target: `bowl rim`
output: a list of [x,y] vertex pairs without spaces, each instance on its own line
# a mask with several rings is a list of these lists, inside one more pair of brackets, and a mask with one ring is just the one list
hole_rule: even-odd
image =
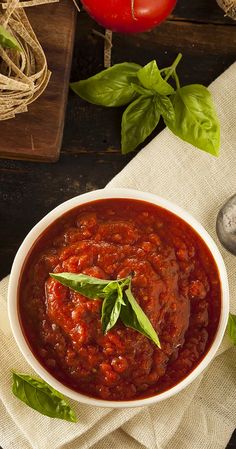
[[[28,363],[41,378],[58,391],[70,398],[84,404],[103,407],[116,408],[138,407],[150,405],[171,397],[182,390],[195,380],[210,363],[222,341],[226,327],[229,311],[229,288],[226,268],[220,252],[215,242],[202,225],[188,212],[172,202],[152,193],[126,188],[106,188],[85,193],[72,198],[60,204],[41,219],[31,230],[26,236],[18,250],[13,263],[10,275],[8,291],[8,313],[11,329],[16,342],[21,352]],[[114,401],[106,400],[90,397],[71,389],[60,382],[47,371],[36,358],[30,348],[23,334],[18,314],[18,286],[23,264],[37,238],[44,232],[47,227],[63,214],[80,205],[101,199],[109,199],[127,198],[145,201],[164,208],[173,213],[189,224],[194,230],[203,240],[209,249],[217,265],[221,284],[221,313],[217,331],[214,339],[207,353],[194,369],[181,381],[166,391],[147,398],[122,401]]]

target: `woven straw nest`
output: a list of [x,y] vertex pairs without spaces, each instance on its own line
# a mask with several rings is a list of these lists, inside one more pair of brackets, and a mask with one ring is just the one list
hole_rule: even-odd
[[30,24],[24,9],[29,6],[35,6],[44,3],[50,3],[58,0],[30,0],[26,1],[12,0],[7,0],[0,4],[0,25],[9,32],[18,42],[20,50],[5,48],[0,45],[0,120],[4,120],[12,118],[18,113],[27,112],[27,106],[42,94],[48,83],[50,76],[45,55],[43,50]]
[[217,0],[217,2],[222,9],[224,10],[225,14],[235,20],[236,20],[236,0]]

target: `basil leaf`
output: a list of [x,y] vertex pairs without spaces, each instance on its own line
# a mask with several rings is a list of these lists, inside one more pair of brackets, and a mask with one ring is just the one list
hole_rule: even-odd
[[121,305],[125,305],[123,298],[123,289],[130,281],[129,277],[124,280],[119,280],[109,283],[104,289],[105,294],[107,295],[103,301],[102,310],[102,329],[104,334],[108,332],[116,323],[119,317],[121,309]]
[[104,295],[109,295],[113,293],[116,293],[117,298],[120,302],[124,304],[123,297],[123,288],[130,283],[130,279],[128,276],[128,278],[113,280],[115,281],[109,281],[109,283],[104,287],[103,292],[106,294]]
[[66,273],[50,273],[50,276],[58,281],[62,284],[83,295],[91,299],[105,298],[105,294],[103,291],[103,288],[113,281],[108,280],[104,280],[96,278],[82,274],[69,273],[65,272]]
[[85,80],[69,84],[71,85],[72,90],[82,98],[87,101],[94,104],[111,107],[114,106],[121,106],[129,103],[136,97],[136,93],[131,84],[136,79],[136,75],[141,66],[137,64],[124,62],[126,63],[117,64]]
[[133,295],[130,287],[125,290],[126,297],[128,302],[126,300],[126,306],[122,306],[120,316],[122,321],[127,327],[131,327],[147,337],[151,340],[160,348],[161,348],[160,342],[158,337],[151,323],[135,299]]
[[138,71],[137,74],[138,79],[145,88],[154,90],[158,93],[164,95],[169,95],[174,93],[174,90],[172,86],[166,81],[162,78],[161,73],[157,65],[155,60],[153,60]]
[[102,308],[102,329],[104,334],[108,332],[116,323],[119,317],[121,308],[121,303],[118,298],[117,293],[117,291],[112,293],[105,297],[103,301]]
[[206,87],[197,84],[185,86],[177,90],[173,98],[173,105],[175,112],[175,118],[171,120],[164,117],[165,123],[174,134],[198,148],[216,156],[218,155],[220,143],[220,127],[213,104],[210,93]]
[[120,318],[124,325],[133,329],[146,336],[147,336],[145,332],[144,332],[137,319],[136,315],[127,299],[128,298],[126,298],[124,307],[121,307]]
[[22,49],[15,37],[7,30],[1,25],[0,26],[0,45],[5,48],[8,48],[15,49],[21,52],[22,50]]
[[122,117],[121,130],[121,139],[122,153],[125,154],[132,151],[150,135],[157,125],[160,118],[160,114],[157,109],[155,105],[155,101],[154,97],[147,97],[142,95],[128,106],[124,112]]
[[159,112],[163,117],[164,118],[171,121],[175,120],[175,113],[173,105],[169,97],[162,95],[156,95],[156,106]]
[[236,315],[229,313],[228,323],[227,326],[227,330],[228,334],[234,345],[236,345]]
[[123,290],[125,286],[129,285],[131,281],[129,277],[124,280],[122,280],[122,282],[117,284],[118,300],[122,305],[126,305],[125,304],[123,297]]
[[133,83],[131,83],[132,87],[133,87],[134,91],[141,95],[147,96],[151,96],[155,95],[155,91],[148,89],[145,88],[140,85]]
[[57,418],[72,422],[78,422],[75,414],[66,400],[63,395],[43,381],[25,374],[13,372],[13,382],[12,391],[15,396],[29,406],[42,414],[53,418]]

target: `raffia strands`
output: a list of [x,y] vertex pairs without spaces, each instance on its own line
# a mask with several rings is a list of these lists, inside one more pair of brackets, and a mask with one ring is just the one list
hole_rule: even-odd
[[236,20],[236,0],[217,0],[217,2],[219,5],[224,11],[226,16],[228,16],[235,20]]
[[18,42],[22,50],[21,52],[11,49],[7,49],[0,46],[0,120],[4,120],[12,118],[18,113],[27,112],[27,106],[38,98],[44,91],[48,83],[51,74],[48,68],[46,58],[43,50],[31,26],[24,10],[25,7],[55,2],[59,0],[31,0],[27,1],[11,0],[7,0],[4,2],[0,3],[0,24],[10,32]]

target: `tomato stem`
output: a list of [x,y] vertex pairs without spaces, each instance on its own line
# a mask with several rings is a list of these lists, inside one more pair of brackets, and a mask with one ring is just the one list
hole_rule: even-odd
[[134,6],[135,0],[131,0],[131,13],[133,20],[137,20],[137,19],[135,15]]

